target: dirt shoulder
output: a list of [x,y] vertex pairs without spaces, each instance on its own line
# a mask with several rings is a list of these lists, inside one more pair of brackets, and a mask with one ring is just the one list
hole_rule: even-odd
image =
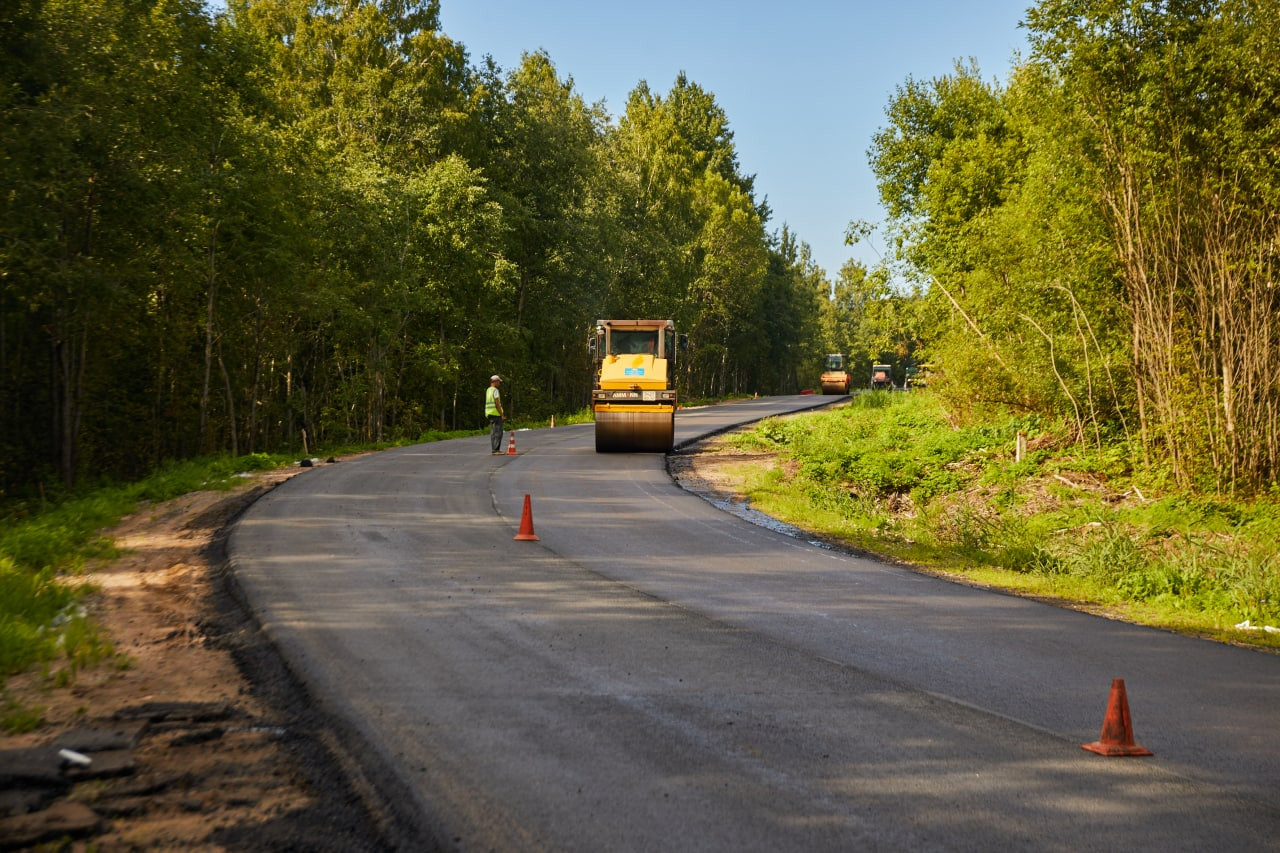
[[140,510],[107,533],[126,553],[118,559],[90,567],[85,579],[98,589],[86,603],[128,665],[124,668],[108,663],[77,675],[71,687],[50,688],[34,675],[9,679],[7,693],[25,705],[43,708],[41,725],[29,734],[0,737],[0,849],[65,849],[69,840],[84,839],[97,850],[387,850],[388,824],[339,745],[237,600],[225,564],[225,539],[235,517],[256,498],[284,480],[309,470],[297,468],[253,476],[235,491],[197,492]]

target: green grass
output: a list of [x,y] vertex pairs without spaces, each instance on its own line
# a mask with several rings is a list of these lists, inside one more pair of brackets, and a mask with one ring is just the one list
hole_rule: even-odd
[[[234,458],[220,457],[170,464],[141,482],[103,487],[54,503],[14,502],[5,507],[0,533],[0,690],[11,676],[39,666],[44,678],[54,685],[69,685],[80,670],[117,657],[111,643],[80,605],[90,588],[76,578],[88,560],[114,558],[117,549],[104,532],[147,501],[158,502],[201,489],[227,489],[246,473],[273,468],[294,460],[290,458],[256,454]],[[29,725],[29,714],[4,697],[0,723],[9,732]]]
[[108,486],[54,504],[14,503],[6,507],[0,539],[0,558],[7,557],[20,569],[30,572],[49,570],[64,573],[77,571],[86,560],[113,556],[113,545],[100,533],[137,508],[141,501],[158,502],[201,489],[225,489],[232,485],[240,475],[257,470],[268,470],[295,460],[291,457],[254,454],[235,458],[220,457],[170,464],[141,482],[117,486]]
[[31,731],[38,727],[42,719],[43,709],[38,706],[21,705],[7,697],[0,697],[0,730],[12,734],[19,734]]
[[[588,407],[575,412],[562,415],[556,418],[557,425],[564,426],[588,423],[592,423],[594,419],[592,410]],[[539,423],[538,426],[545,426],[549,424]]]
[[[1280,506],[1274,501],[1241,502],[1160,492],[1160,478],[1131,467],[1138,454],[1122,443],[1087,450],[1063,440],[1053,425],[1029,417],[1010,417],[1001,422],[957,429],[929,393],[857,395],[843,408],[764,422],[725,441],[751,451],[776,451],[786,463],[772,470],[742,469],[741,489],[757,510],[852,547],[964,577],[969,582],[1105,608],[1143,624],[1280,649],[1280,634],[1238,630],[1237,623],[1280,626],[1280,561],[1272,544],[1280,539]],[[1026,433],[1030,450],[1021,463],[1013,459],[1017,433]]]
[[99,625],[83,611],[82,602],[90,588],[77,578],[88,560],[114,558],[118,551],[104,532],[147,502],[160,502],[198,490],[228,489],[248,474],[296,463],[296,456],[254,454],[236,457],[211,457],[166,465],[141,482],[104,486],[56,501],[9,502],[0,513],[0,729],[11,732],[29,730],[39,719],[39,710],[21,707],[3,692],[9,677],[35,669],[49,686],[69,686],[80,671],[109,660],[124,668],[129,662],[116,653],[109,638],[104,636]]

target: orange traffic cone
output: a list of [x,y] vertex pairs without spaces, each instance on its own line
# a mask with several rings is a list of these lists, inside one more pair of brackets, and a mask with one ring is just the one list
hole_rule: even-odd
[[553,413],[550,417],[550,428],[554,428],[555,426],[555,417]]
[[515,447],[514,433],[514,429],[510,434],[510,438],[506,456],[507,455],[518,455]]
[[513,540],[522,541],[539,541],[539,537],[534,532],[531,511],[531,500],[530,495],[526,494],[524,498],[523,512],[519,531]]
[[1112,683],[1108,706],[1099,741],[1082,745],[1083,749],[1105,756],[1150,756],[1154,753],[1136,744],[1133,735],[1129,708],[1123,679],[1115,678]]

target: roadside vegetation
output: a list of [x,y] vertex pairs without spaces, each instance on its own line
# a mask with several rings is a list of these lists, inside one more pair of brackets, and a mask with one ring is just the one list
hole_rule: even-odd
[[[168,465],[143,481],[125,485],[107,485],[65,498],[11,503],[5,508],[0,536],[0,694],[8,678],[36,666],[51,687],[70,684],[79,670],[109,661],[120,667],[128,667],[128,659],[118,655],[81,604],[92,588],[76,579],[88,561],[116,557],[116,546],[103,532],[147,502],[160,502],[200,489],[226,489],[248,472],[272,469],[293,460],[262,454],[189,461]],[[38,710],[18,706],[6,696],[0,696],[0,728],[9,732],[27,729],[38,721]]]
[[[1191,496],[1171,488],[1167,472],[1135,468],[1133,447],[1119,440],[1093,450],[1067,440],[1071,428],[1032,416],[994,418],[980,426],[954,427],[935,394],[917,392],[856,394],[846,407],[784,419],[770,419],[723,441],[736,450],[777,454],[775,465],[744,464],[737,472],[740,490],[754,509],[839,543],[989,586],[1101,609],[1128,620],[1216,639],[1280,649],[1280,617],[1280,506],[1273,496],[1251,500]],[[1019,432],[1025,436],[1025,457],[1015,460]]]

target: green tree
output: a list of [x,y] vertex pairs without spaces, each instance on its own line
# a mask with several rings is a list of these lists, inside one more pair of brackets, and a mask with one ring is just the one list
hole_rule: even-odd
[[764,228],[768,209],[751,196],[752,179],[740,176],[727,118],[712,95],[680,74],[667,98],[655,96],[644,83],[631,92],[623,118],[607,137],[605,156],[612,185],[607,206],[614,224],[606,307],[613,315],[672,317],[691,337],[690,355],[683,361],[682,380],[694,394],[717,394],[743,391],[764,324],[762,290],[769,267],[768,240]]
[[303,203],[318,253],[307,260],[316,284],[302,305],[289,385],[301,423],[322,439],[383,439],[458,423],[458,391],[492,369],[468,362],[467,353],[484,362],[490,348],[475,343],[510,339],[497,310],[476,314],[492,290],[503,288],[511,270],[499,253],[502,226],[481,173],[451,152],[475,145],[471,105],[474,80],[466,65],[464,48],[438,32],[438,2],[329,3],[300,0],[260,0],[238,4],[233,13],[268,46],[274,89],[306,151],[311,176]]
[[503,253],[518,275],[514,304],[503,313],[515,323],[514,345],[503,352],[506,399],[524,414],[547,416],[558,409],[581,407],[590,383],[589,364],[583,344],[592,316],[604,266],[600,222],[591,205],[592,187],[598,184],[599,156],[606,117],[601,106],[588,106],[574,90],[572,80],[561,80],[546,53],[525,54],[519,67],[502,79],[497,68],[487,69],[483,90],[487,151],[484,160],[495,200],[501,205],[507,230]]
[[[137,426],[151,423],[155,411],[169,408],[164,382],[184,383],[192,377],[174,373],[164,355],[187,344],[183,322],[167,322],[178,314],[190,321],[190,304],[206,277],[211,173],[219,157],[214,143],[228,132],[217,93],[229,91],[223,44],[200,3],[180,0],[99,4],[57,0],[25,8],[31,28],[19,48],[25,59],[14,67],[18,84],[5,103],[7,164],[14,180],[1,218],[6,315],[24,329],[12,340],[26,366],[42,361],[50,366],[48,391],[29,389],[36,372],[15,378],[14,394],[27,406],[51,414],[42,426],[57,442],[57,467],[67,487],[86,469],[137,472],[172,450],[193,451],[185,432],[157,444],[158,432]],[[16,458],[31,460],[41,455],[27,444]],[[39,338],[43,337],[47,355],[37,355]]]
[[1028,14],[1035,58],[1061,87],[1088,153],[1087,181],[1103,218],[1129,312],[1134,385],[1141,434],[1152,458],[1165,458],[1181,485],[1251,492],[1276,481],[1280,456],[1279,391],[1274,380],[1280,361],[1280,294],[1273,286],[1277,208],[1277,139],[1280,134],[1280,47],[1275,39],[1280,13],[1274,3],[1249,0],[1185,0],[1163,3],[1045,0]]
[[978,411],[986,405],[1018,408],[1073,422],[1079,440],[1101,441],[1104,430],[1117,418],[1123,423],[1125,353],[1111,270],[1099,253],[1100,222],[1088,198],[1068,114],[1058,88],[1033,65],[1018,68],[1005,88],[982,82],[975,67],[958,66],[954,75],[923,85],[912,82],[900,89],[889,110],[891,125],[878,135],[872,154],[886,204],[895,214],[895,230],[909,265],[928,286],[927,302],[917,320],[929,360],[941,369],[932,385],[956,412]]
[[745,344],[744,360],[749,369],[742,388],[765,393],[794,393],[811,386],[820,372],[820,354],[825,353],[822,322],[824,306],[828,303],[829,286],[824,272],[814,261],[811,248],[784,225],[770,247],[768,266],[753,312],[759,318],[759,338]]

